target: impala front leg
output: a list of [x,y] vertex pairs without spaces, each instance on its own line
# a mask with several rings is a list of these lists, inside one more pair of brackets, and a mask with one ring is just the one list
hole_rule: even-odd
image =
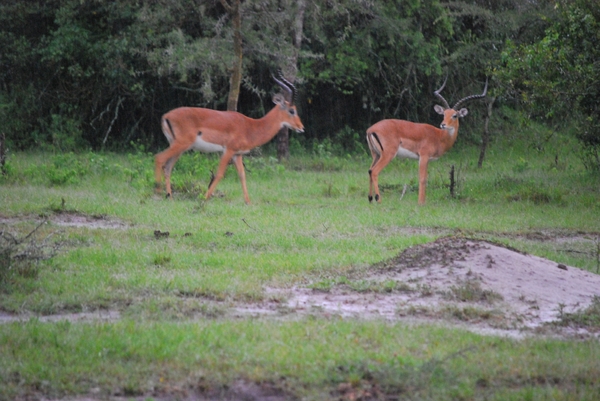
[[429,157],[425,156],[420,156],[419,161],[419,189],[418,202],[420,206],[425,204],[427,182],[428,168]]
[[208,200],[212,195],[219,181],[224,177],[225,171],[231,159],[234,155],[234,151],[226,149],[220,161],[218,168],[217,173],[209,187],[205,198]]
[[245,203],[249,205],[251,203],[249,197],[246,184],[245,168],[242,159],[242,155],[238,155],[233,158],[238,174],[241,183],[245,201]]

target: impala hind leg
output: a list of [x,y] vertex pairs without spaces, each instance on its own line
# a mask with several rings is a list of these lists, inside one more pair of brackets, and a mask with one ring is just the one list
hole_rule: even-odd
[[370,203],[373,199],[374,185],[372,173],[373,166],[375,165],[380,158],[380,155],[372,149],[371,148],[371,152],[373,160],[371,165],[369,169],[369,193],[368,197]]
[[[379,174],[388,163],[393,159],[393,154],[392,157],[387,157],[386,158],[384,154],[373,166],[369,171],[370,176],[371,184],[374,189],[374,198],[376,202],[381,203],[381,198],[378,183],[378,178]],[[371,194],[370,197],[371,200]]]
[[372,150],[373,158],[374,159],[371,167],[369,170],[370,180],[369,201],[372,201],[374,191],[374,198],[376,202],[381,203],[381,198],[378,183],[378,177],[383,168],[389,164],[391,160],[395,157],[395,153],[390,153],[382,152],[380,153],[376,150]]
[[174,142],[169,148],[162,152],[158,153],[155,157],[155,191],[160,194],[161,190],[161,186],[163,175],[166,183],[166,189],[167,197],[171,197],[172,193],[170,181],[171,172],[178,158],[190,147],[185,145],[179,145]]
[[224,177],[225,171],[229,163],[234,155],[234,151],[226,150],[220,160],[216,176],[214,178],[210,184],[206,194],[205,199],[210,199],[216,187],[220,180]]
[[379,201],[379,196],[378,187],[376,190],[377,176],[373,177],[373,170],[374,166],[378,163],[381,157],[382,147],[378,137],[376,133],[368,132],[366,138],[371,154],[373,160],[369,169],[369,193],[368,198],[371,203],[373,199],[373,193],[376,193],[375,197],[376,201]]

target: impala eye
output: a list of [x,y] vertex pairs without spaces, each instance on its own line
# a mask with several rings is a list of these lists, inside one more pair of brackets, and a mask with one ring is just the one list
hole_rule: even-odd
[[291,115],[295,115],[296,113],[295,109],[290,109],[289,112]]

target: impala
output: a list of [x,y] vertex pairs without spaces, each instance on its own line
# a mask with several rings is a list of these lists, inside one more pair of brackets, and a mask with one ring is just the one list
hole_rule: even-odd
[[472,95],[459,100],[452,108],[440,93],[445,86],[446,82],[434,93],[443,103],[444,107],[435,104],[434,108],[437,113],[445,116],[439,128],[426,124],[416,123],[403,120],[391,119],[382,120],[370,127],[367,131],[367,140],[373,159],[369,172],[370,178],[369,201],[373,201],[373,192],[376,201],[380,203],[381,199],[378,184],[378,176],[381,171],[395,156],[419,160],[419,188],[418,201],[420,205],[425,204],[425,196],[429,161],[438,159],[453,146],[457,138],[459,123],[459,119],[469,114],[467,108],[457,109],[461,104],[468,101],[485,97],[487,90],[487,80],[482,95]]
[[250,203],[246,185],[245,173],[242,156],[254,148],[270,141],[282,127],[287,127],[303,133],[304,128],[294,104],[296,88],[280,74],[279,79],[272,77],[281,88],[284,94],[278,93],[272,98],[276,106],[261,119],[253,119],[233,111],[219,111],[203,108],[182,107],[170,111],[162,117],[162,130],[170,145],[167,149],[155,156],[155,171],[156,191],[160,193],[163,172],[165,177],[167,198],[172,196],[170,178],[173,167],[180,156],[190,149],[206,152],[223,152],[216,174],[210,183],[206,195],[206,200],[211,197],[217,185],[224,175],[228,164],[232,160],[237,170],[242,187],[246,204]]

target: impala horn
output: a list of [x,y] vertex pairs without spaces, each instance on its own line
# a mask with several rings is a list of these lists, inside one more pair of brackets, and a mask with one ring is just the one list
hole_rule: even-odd
[[450,107],[448,103],[445,99],[440,93],[444,88],[447,80],[447,75],[446,77],[443,84],[442,85],[438,90],[434,92],[434,96],[435,95],[442,101],[446,108],[447,109],[451,108]]
[[454,110],[457,110],[460,104],[465,102],[468,101],[483,98],[486,96],[488,85],[488,79],[486,76],[486,81],[484,89],[482,94],[480,95],[474,95],[468,96],[458,101],[453,107]]
[[285,98],[292,106],[295,102],[296,94],[296,89],[293,84],[286,79],[285,78],[280,70],[278,73],[279,79],[273,76],[274,81],[283,89]]

